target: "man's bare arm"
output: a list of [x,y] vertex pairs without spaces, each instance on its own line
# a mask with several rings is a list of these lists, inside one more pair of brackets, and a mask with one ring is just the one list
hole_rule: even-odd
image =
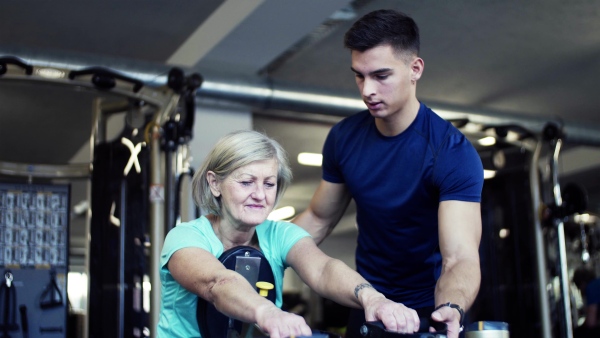
[[[442,271],[435,290],[435,298],[436,306],[447,303],[452,303],[458,305],[465,311],[469,309],[478,294],[481,278],[479,254],[479,246],[482,232],[480,204],[472,202],[452,201],[445,201],[440,203],[438,215],[439,219],[439,238],[442,257]],[[460,317],[458,310],[449,307],[443,307],[438,311],[434,312],[435,317],[441,316],[442,321],[449,323],[449,337],[458,337],[458,321]]]
[[344,184],[330,183],[322,179],[320,184],[312,198],[309,207],[302,213],[292,220],[292,222],[302,227],[312,235],[315,242],[319,244],[327,237],[340,220],[349,204],[351,197],[349,192]]

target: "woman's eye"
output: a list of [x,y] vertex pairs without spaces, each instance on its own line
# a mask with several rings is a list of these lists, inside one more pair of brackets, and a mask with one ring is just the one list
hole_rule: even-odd
[[264,184],[269,188],[275,187],[277,185],[274,183],[273,183],[268,182]]
[[252,184],[254,182],[248,181],[243,181],[240,183],[244,186],[248,186]]

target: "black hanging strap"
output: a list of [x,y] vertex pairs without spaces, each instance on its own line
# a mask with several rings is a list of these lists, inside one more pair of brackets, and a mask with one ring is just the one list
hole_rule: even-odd
[[43,292],[40,299],[40,308],[45,309],[62,306],[63,304],[63,300],[62,293],[57,284],[56,279],[56,272],[53,268],[50,272],[50,277],[51,281],[46,287]]
[[4,279],[0,286],[0,303],[2,307],[2,313],[0,327],[2,331],[2,338],[11,338],[7,331],[18,330],[19,326],[16,322],[16,314],[17,310],[16,303],[16,292],[13,283],[13,276],[11,270],[5,270],[4,275]]

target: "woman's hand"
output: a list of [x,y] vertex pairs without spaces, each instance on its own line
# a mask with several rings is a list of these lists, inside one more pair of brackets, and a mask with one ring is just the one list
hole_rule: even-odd
[[262,331],[269,334],[269,338],[283,338],[297,336],[312,336],[312,331],[305,321],[303,317],[292,313],[286,312],[274,306],[269,306],[267,307],[262,307],[257,310],[257,324]]

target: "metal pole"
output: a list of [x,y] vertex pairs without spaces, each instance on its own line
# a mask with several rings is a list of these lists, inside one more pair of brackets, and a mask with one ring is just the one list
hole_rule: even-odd
[[158,125],[154,125],[151,132],[150,149],[150,177],[150,236],[151,245],[150,248],[150,280],[151,284],[150,301],[150,331],[152,337],[156,337],[156,329],[159,319],[161,304],[161,285],[159,272],[160,270],[160,255],[165,234],[164,231],[164,191],[163,174],[161,169],[160,136],[160,129]]
[[119,314],[118,325],[118,337],[123,338],[125,333],[125,294],[127,286],[125,280],[126,260],[126,255],[125,251],[126,239],[127,216],[125,211],[127,198],[126,191],[126,177],[121,180],[120,202],[119,229],[119,266],[118,295],[119,301],[118,310]]
[[532,200],[532,209],[534,213],[534,228],[538,284],[539,315],[542,333],[542,338],[551,338],[551,332],[549,304],[548,296],[546,286],[547,288],[546,254],[544,248],[544,240],[540,214],[541,204],[539,172],[539,160],[542,147],[542,141],[538,141],[530,162],[530,188]]
[[[564,330],[567,338],[573,338],[572,323],[570,298],[569,285],[565,236],[564,231],[564,224],[561,214],[557,217],[555,217],[555,222],[558,238],[559,255],[560,265],[560,276],[561,294],[564,318]],[[558,179],[558,162],[562,141],[559,137],[555,142],[553,155],[551,161],[551,165],[554,201],[557,209],[560,209],[562,205],[562,200],[560,186]]]
[[[240,105],[262,111],[271,109],[284,110],[301,113],[313,113],[325,115],[348,116],[367,108],[355,91],[342,92],[324,88],[302,86],[296,84],[280,83],[268,78],[256,77],[234,77],[212,72],[208,69],[201,69],[205,81],[196,93],[200,105],[217,106]],[[149,85],[163,86],[167,79],[168,66],[162,65],[135,63],[128,63],[121,60],[114,60],[109,64],[88,58],[82,58],[63,55],[54,57],[46,55],[41,56],[29,51],[19,51],[19,56],[32,66],[50,68],[62,68],[68,70],[78,70],[84,67],[91,67],[101,63],[130,77],[141,80]],[[518,124],[533,132],[539,132],[548,121],[557,120],[552,116],[544,116],[534,117],[502,111],[479,109],[437,102],[424,101],[444,119],[467,117],[471,122],[487,125],[495,125]],[[591,125],[568,120],[563,122],[565,134],[569,136],[569,143],[596,146],[600,145],[599,126]],[[3,80],[15,77],[11,72],[3,75]],[[34,75],[26,77],[18,74],[17,78],[40,79]],[[152,97],[146,95],[145,100],[150,102]]]
[[168,144],[166,150],[165,148],[164,155],[165,161],[164,166],[165,188],[165,213],[164,217],[165,221],[165,233],[168,233],[169,230],[175,226],[177,216],[175,213],[175,192],[174,186],[176,171],[174,168],[174,160],[173,151]]

